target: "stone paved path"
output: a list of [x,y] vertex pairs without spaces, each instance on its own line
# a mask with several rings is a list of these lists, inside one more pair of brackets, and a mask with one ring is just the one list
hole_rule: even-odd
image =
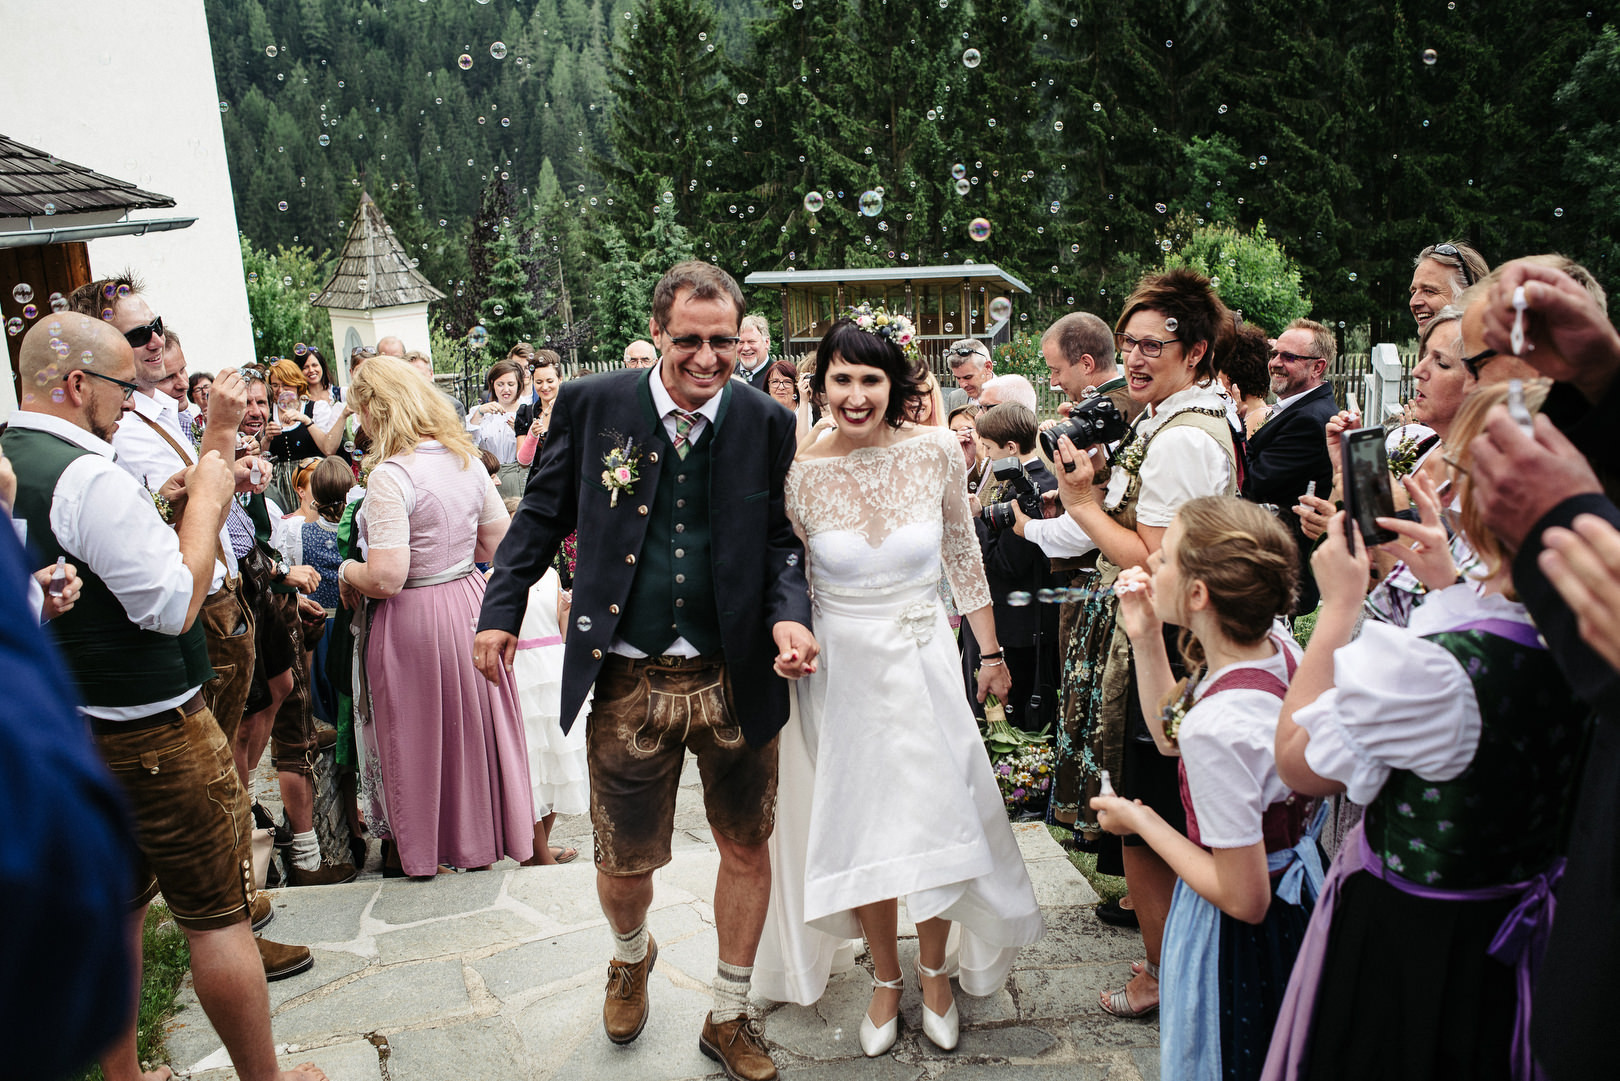
[[[548,1081],[574,1078],[649,1081],[724,1077],[696,1047],[717,959],[712,904],[717,855],[704,821],[696,776],[689,763],[678,803],[675,860],[659,872],[649,926],[661,949],[650,983],[651,1017],[643,1035],[629,1047],[613,1046],[601,1032],[600,1012],[610,943],[595,894],[586,820],[560,820],[556,837],[582,849],[576,864],[526,869],[504,861],[488,872],[443,876],[425,883],[379,877],[373,844],[372,870],[350,885],[273,891],[276,917],[264,933],[275,940],[311,945],[317,962],[311,971],[270,985],[274,1033],[288,1063],[315,1060],[334,1081]],[[909,985],[902,1001],[904,1024],[895,1052],[873,1061],[862,1057],[856,1036],[871,984],[864,968],[834,977],[822,1001],[814,1008],[756,1002],[784,1081],[987,1080],[1010,1066],[1033,1081],[1154,1081],[1158,1078],[1157,1023],[1108,1018],[1095,1004],[1099,989],[1122,985],[1141,950],[1139,935],[1102,925],[1092,913],[1098,898],[1041,825],[1014,827],[1048,925],[1044,939],[1023,951],[1004,991],[986,999],[957,994],[964,1032],[957,1051],[943,1054],[920,1034],[920,993]],[[228,1081],[236,1076],[187,983],[168,1037],[171,1064],[197,1081]],[[902,909],[901,963],[909,972],[917,945]]]

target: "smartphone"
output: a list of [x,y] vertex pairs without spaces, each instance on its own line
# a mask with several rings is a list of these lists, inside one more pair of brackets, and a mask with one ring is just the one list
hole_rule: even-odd
[[1377,517],[1394,517],[1395,512],[1385,444],[1386,434],[1382,426],[1369,426],[1340,433],[1342,460],[1344,464],[1344,488],[1347,536],[1353,545],[1352,523],[1359,527],[1364,544],[1369,547],[1395,540],[1398,534],[1378,526]]

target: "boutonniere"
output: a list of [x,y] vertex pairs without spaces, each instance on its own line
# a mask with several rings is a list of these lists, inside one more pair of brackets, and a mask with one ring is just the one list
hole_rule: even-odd
[[1179,742],[1179,734],[1181,726],[1187,714],[1195,703],[1194,696],[1195,680],[1189,676],[1184,679],[1180,694],[1176,694],[1165,703],[1161,710],[1161,718],[1166,739],[1172,742]]
[[602,482],[610,492],[610,507],[615,507],[620,493],[633,494],[633,486],[639,478],[639,463],[643,454],[632,438],[609,435],[608,438],[622,438],[623,442],[609,451],[603,458]]
[[1128,443],[1120,449],[1114,464],[1118,464],[1130,474],[1135,475],[1139,474],[1145,454],[1146,443],[1138,438],[1136,431],[1133,427]]

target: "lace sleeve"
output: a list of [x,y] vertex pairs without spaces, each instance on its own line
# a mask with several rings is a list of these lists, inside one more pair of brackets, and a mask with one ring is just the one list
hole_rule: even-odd
[[936,441],[941,461],[943,534],[941,558],[958,610],[965,614],[991,605],[991,597],[984,571],[982,554],[966,498],[966,468],[960,449],[948,433]]
[[368,482],[365,507],[367,523],[367,541],[369,550],[410,548],[409,516],[414,504],[414,489],[408,477],[399,466],[386,462],[373,471]]

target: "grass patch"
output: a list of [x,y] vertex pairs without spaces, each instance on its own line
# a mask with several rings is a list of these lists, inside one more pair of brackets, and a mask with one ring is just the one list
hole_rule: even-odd
[[[1096,871],[1097,856],[1093,853],[1080,852],[1065,848],[1066,855],[1071,863],[1091,885],[1103,903],[1125,897],[1127,890],[1125,878],[1101,874]],[[1061,843],[1074,837],[1071,831],[1062,827],[1048,825],[1049,834]]]
[[[171,920],[168,908],[160,901],[154,901],[148,910],[142,934],[143,974],[137,1026],[137,1052],[141,1062],[162,1062],[165,1057],[164,1025],[175,1013],[175,1002],[181,982],[189,969],[189,947],[184,935]],[[78,1081],[104,1081],[99,1065],[92,1064]]]

